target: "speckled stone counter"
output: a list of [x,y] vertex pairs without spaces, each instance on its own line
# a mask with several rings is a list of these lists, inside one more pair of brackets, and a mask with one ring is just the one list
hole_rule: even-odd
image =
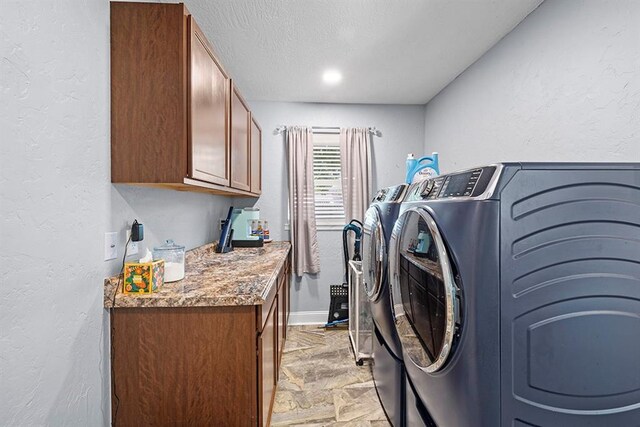
[[265,244],[263,248],[237,248],[226,254],[215,253],[213,244],[205,245],[187,252],[185,259],[185,279],[176,282],[167,283],[157,292],[147,295],[124,295],[119,288],[116,293],[118,277],[105,278],[104,291],[104,308],[137,307],[189,307],[259,305],[263,304],[268,293],[275,284],[278,273],[281,269],[290,251],[291,246],[289,242],[273,242]]

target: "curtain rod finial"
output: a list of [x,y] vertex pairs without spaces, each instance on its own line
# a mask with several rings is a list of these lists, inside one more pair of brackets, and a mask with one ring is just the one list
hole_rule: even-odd
[[371,127],[370,129],[369,127],[369,132],[375,136],[380,137],[382,137],[382,132],[376,128],[375,127]]

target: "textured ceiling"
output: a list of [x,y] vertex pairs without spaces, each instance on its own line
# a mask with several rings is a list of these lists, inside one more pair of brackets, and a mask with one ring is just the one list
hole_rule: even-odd
[[[186,4],[202,28],[246,98],[253,100],[359,103],[424,104],[497,42],[540,4],[542,0],[304,0],[186,0]],[[343,75],[343,82],[331,88],[322,82],[322,72],[328,68],[339,69]]]

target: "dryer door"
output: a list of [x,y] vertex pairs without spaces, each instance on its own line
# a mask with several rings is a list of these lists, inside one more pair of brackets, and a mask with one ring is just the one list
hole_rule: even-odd
[[403,213],[396,222],[392,235],[390,244],[391,292],[395,323],[403,348],[414,364],[429,373],[437,371],[443,367],[449,357],[460,326],[459,297],[448,253],[436,223],[427,210],[423,208],[413,208]]
[[382,290],[383,280],[386,274],[387,256],[387,251],[382,224],[378,208],[373,206],[366,211],[363,227],[362,245],[363,251],[362,263],[364,287],[369,300],[373,301],[377,300]]

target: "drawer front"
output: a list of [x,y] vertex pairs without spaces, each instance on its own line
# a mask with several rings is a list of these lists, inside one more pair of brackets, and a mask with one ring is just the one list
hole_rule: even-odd
[[257,306],[257,312],[258,318],[257,325],[259,334],[264,329],[269,313],[276,299],[277,293],[277,286],[278,285],[274,284],[268,294],[265,301],[261,306]]

